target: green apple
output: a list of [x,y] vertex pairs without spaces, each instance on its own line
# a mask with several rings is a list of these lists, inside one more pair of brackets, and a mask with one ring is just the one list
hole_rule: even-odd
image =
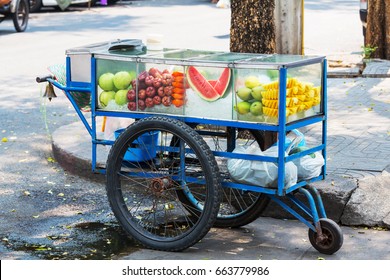
[[252,103],[250,107],[250,112],[255,116],[261,115],[263,112],[263,106],[261,102],[260,101],[256,101]]
[[279,71],[277,70],[273,70],[269,69],[268,71],[267,69],[267,75],[272,81],[278,79],[279,75]]
[[114,90],[115,87],[113,82],[114,74],[109,72],[102,74],[99,78],[98,83],[101,89],[105,91],[110,91]]
[[132,80],[132,76],[129,72],[125,71],[120,71],[115,74],[113,78],[113,82],[115,87],[120,90],[121,89],[127,89],[129,86]]
[[246,101],[251,99],[252,97],[251,92],[253,91],[250,88],[246,87],[242,87],[238,89],[236,93],[238,97],[242,100]]
[[258,101],[261,101],[262,99],[262,92],[266,90],[262,87],[264,86],[257,86],[253,88],[252,89],[252,97]]
[[260,83],[259,79],[255,76],[249,76],[247,77],[246,77],[244,82],[246,87],[250,88],[251,89],[255,87],[260,85]]
[[123,105],[127,103],[128,102],[127,95],[128,90],[121,89],[123,90],[118,90],[115,94],[115,98],[114,96],[115,102],[119,105]]
[[137,76],[136,71],[129,71],[129,73],[131,77],[131,81],[135,79],[136,79]]
[[109,101],[113,100],[115,97],[115,92],[113,91],[102,91],[99,96],[99,100],[102,106],[105,107],[108,105]]
[[250,108],[251,104],[250,103],[246,101],[241,101],[243,102],[239,102],[235,108],[235,109],[238,113],[244,115],[242,114],[246,114],[250,112]]

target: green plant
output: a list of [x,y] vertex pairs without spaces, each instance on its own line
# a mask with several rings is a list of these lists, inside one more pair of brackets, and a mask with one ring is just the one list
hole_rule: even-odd
[[377,49],[379,47],[368,45],[367,46],[363,46],[361,47],[363,51],[362,54],[363,54],[363,58],[366,59],[370,59],[372,55]]

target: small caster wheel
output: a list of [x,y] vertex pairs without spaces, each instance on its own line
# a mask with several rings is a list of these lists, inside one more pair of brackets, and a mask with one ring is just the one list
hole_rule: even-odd
[[322,236],[318,236],[317,232],[312,231],[314,230],[309,229],[308,235],[311,243],[314,248],[321,253],[331,255],[338,251],[341,247],[343,243],[343,235],[341,229],[338,224],[332,220],[325,218],[320,219],[320,224],[322,232]]

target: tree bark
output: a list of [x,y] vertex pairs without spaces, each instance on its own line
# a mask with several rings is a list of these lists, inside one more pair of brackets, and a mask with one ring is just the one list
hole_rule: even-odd
[[[275,21],[274,16],[275,4],[274,0],[231,0],[231,18],[230,41],[230,51],[233,52],[270,54],[275,53],[276,48],[275,35]],[[264,142],[261,148],[264,150],[273,145],[277,140],[277,134],[273,132],[264,131]]]
[[260,53],[269,54],[275,52],[275,33],[274,12],[275,4],[274,0],[231,0],[231,18],[230,41],[230,52]]
[[368,2],[368,11],[367,26],[365,42],[365,46],[377,47],[377,49],[372,55],[373,58],[390,59],[390,0],[372,0]]

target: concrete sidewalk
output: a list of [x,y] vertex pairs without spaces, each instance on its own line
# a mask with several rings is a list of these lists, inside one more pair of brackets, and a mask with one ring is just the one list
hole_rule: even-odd
[[[343,79],[328,79],[328,115],[327,166],[328,170],[327,179],[316,184],[322,195],[327,213],[330,218],[344,225],[384,226],[390,228],[390,165],[390,95],[388,90],[390,86],[390,79],[382,78],[361,78]],[[68,171],[83,176],[95,179],[102,175],[91,174],[91,138],[80,121],[57,129],[53,134],[53,152],[58,162]],[[291,218],[277,206],[271,203],[264,213],[265,216],[281,218]],[[320,131],[317,126],[303,128],[308,142],[312,139],[318,139]],[[107,148],[99,146],[97,163],[104,165],[108,152]]]

